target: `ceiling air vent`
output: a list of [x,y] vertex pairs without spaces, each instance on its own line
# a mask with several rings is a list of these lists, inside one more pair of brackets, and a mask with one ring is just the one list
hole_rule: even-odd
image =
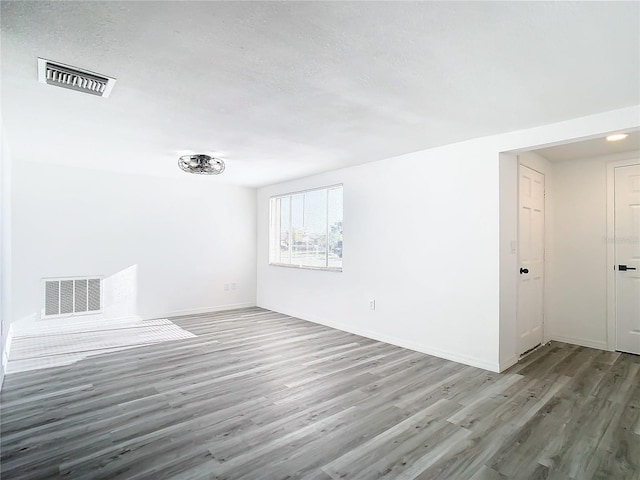
[[102,97],[108,97],[117,79],[56,62],[40,58],[38,58],[38,77],[40,82],[55,86],[66,88]]

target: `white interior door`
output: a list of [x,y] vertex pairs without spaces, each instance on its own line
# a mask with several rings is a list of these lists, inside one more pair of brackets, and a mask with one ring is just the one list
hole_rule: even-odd
[[614,185],[615,196],[614,203],[615,267],[616,271],[615,276],[616,339],[616,350],[640,355],[640,165],[629,165],[615,168]]
[[519,171],[519,255],[520,263],[518,289],[518,305],[517,314],[518,354],[522,354],[542,343],[544,302],[543,288],[544,284],[544,216],[545,190],[544,175],[520,164]]

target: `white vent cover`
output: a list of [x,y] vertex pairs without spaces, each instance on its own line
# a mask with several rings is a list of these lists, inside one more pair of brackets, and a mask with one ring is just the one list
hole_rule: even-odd
[[67,65],[40,58],[38,58],[38,77],[40,82],[69,89],[104,97],[108,97],[117,79]]
[[61,316],[67,316],[81,314],[93,314],[101,312],[102,307],[101,300],[101,279],[97,277],[93,278],[70,278],[48,279],[44,279],[44,292],[45,300],[44,317]]

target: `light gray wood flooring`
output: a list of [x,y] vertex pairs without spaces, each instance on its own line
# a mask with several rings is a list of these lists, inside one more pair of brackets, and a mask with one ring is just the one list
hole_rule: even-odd
[[640,357],[556,343],[542,347],[503,375],[451,362],[257,308],[172,319],[195,337],[93,356],[71,365],[7,375],[1,396],[1,479],[286,479],[329,480],[346,479],[436,479],[459,480],[528,479],[640,479]]

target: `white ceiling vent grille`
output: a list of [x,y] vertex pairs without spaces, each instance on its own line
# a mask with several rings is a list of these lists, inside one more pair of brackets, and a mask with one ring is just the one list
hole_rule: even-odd
[[101,279],[97,277],[95,278],[74,278],[44,279],[44,286],[45,301],[44,312],[44,317],[61,316],[68,316],[80,314],[93,314],[101,312]]
[[38,58],[38,76],[39,82],[74,90],[98,96],[108,97],[117,79],[56,62],[40,58]]

